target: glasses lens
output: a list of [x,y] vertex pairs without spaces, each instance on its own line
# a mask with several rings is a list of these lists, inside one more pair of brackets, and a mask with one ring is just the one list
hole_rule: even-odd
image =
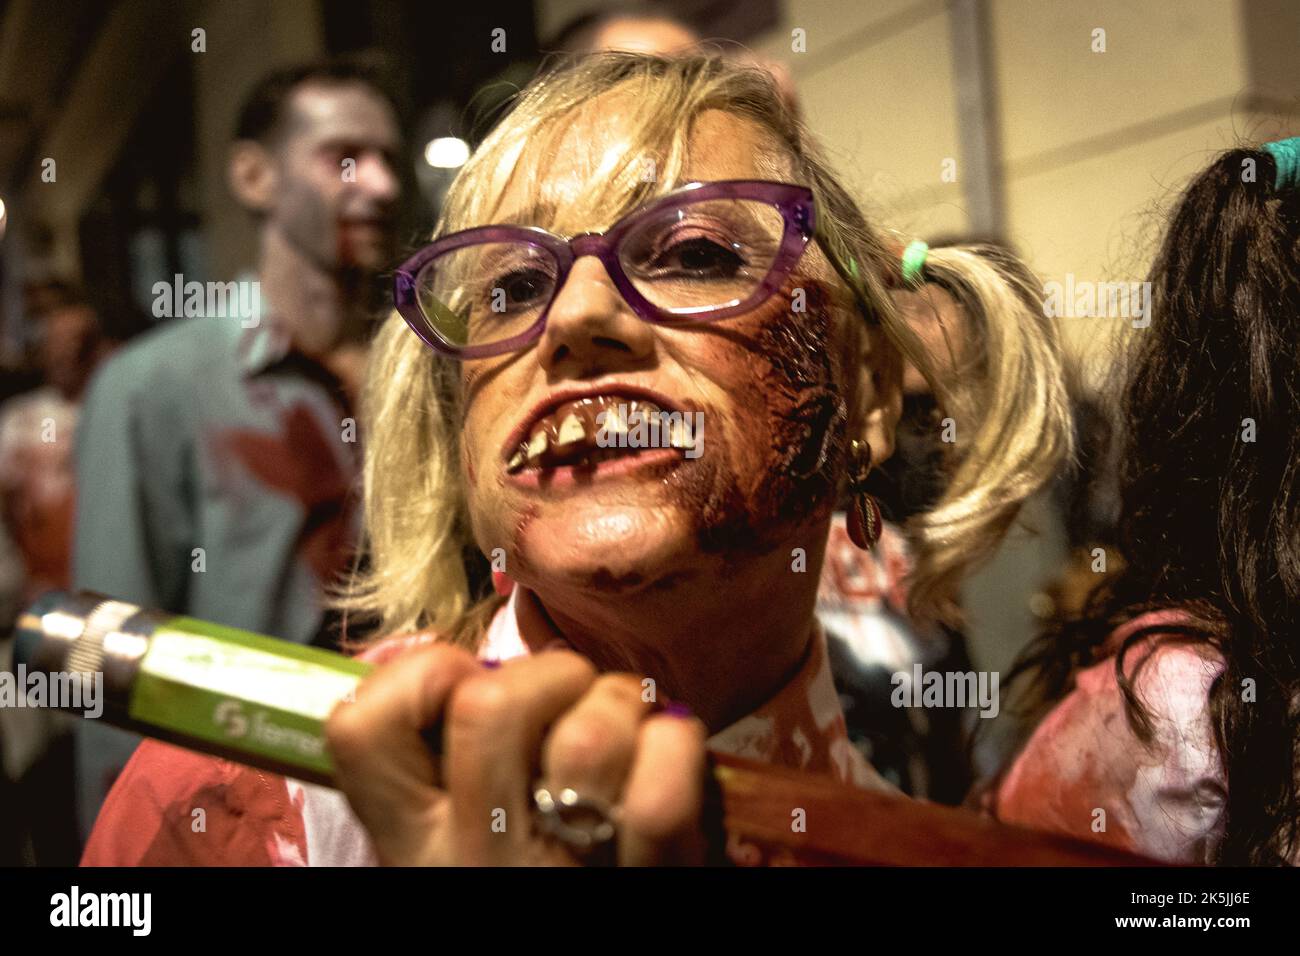
[[619,252],[623,269],[641,294],[659,308],[686,316],[736,305],[748,299],[767,276],[781,248],[785,226],[781,211],[767,203],[740,199],[724,199],[682,204],[651,215],[624,238]]
[[553,294],[558,270],[556,260],[548,250],[524,241],[481,243],[450,250],[427,263],[416,277],[416,296],[421,312],[434,331],[449,343],[462,347],[494,344],[523,333],[535,323]]

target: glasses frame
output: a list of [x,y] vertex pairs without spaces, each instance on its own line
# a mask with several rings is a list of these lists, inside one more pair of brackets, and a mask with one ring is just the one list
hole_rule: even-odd
[[[440,354],[463,360],[488,358],[523,349],[543,336],[549,313],[578,258],[596,256],[631,309],[643,322],[663,326],[717,322],[754,309],[780,288],[801,257],[809,241],[817,236],[813,194],[806,186],[763,180],[727,180],[689,183],[631,212],[605,232],[586,233],[566,239],[534,226],[492,225],[463,230],[446,236],[419,250],[393,273],[393,299],[398,312],[421,340]],[[655,305],[638,291],[618,260],[621,240],[645,220],[666,208],[722,199],[742,199],[772,205],[782,214],[785,233],[767,274],[748,298],[725,305],[668,310]],[[427,263],[448,252],[471,245],[520,241],[550,253],[558,266],[554,290],[533,325],[512,337],[489,344],[462,347],[445,339],[425,316],[418,302],[417,278]],[[829,259],[860,300],[861,294],[850,275],[857,275],[855,262],[847,270],[831,251],[829,243],[821,243]]]

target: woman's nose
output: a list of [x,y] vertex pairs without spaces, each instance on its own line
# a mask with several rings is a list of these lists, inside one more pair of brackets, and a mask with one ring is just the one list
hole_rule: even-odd
[[582,376],[643,362],[654,350],[654,329],[638,318],[617,290],[600,260],[592,256],[577,258],[549,310],[546,329],[540,342],[540,360],[548,372]]

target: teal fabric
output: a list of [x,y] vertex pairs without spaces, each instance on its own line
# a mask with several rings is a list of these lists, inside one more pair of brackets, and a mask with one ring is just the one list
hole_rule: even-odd
[[1275,161],[1276,170],[1274,188],[1279,189],[1294,187],[1300,182],[1300,137],[1291,138],[1265,144],[1262,148],[1271,154]]

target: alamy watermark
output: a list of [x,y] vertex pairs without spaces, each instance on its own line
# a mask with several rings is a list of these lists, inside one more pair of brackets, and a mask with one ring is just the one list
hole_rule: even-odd
[[176,274],[171,282],[159,281],[152,286],[153,299],[152,314],[157,318],[200,317],[238,318],[243,328],[253,328],[258,324],[261,308],[260,280],[213,282],[185,281],[181,274]]
[[704,444],[704,412],[651,411],[620,405],[612,409],[603,410],[596,416],[597,432],[595,438],[598,448],[671,448],[682,450],[686,458],[695,459],[702,455]]
[[1150,326],[1152,291],[1151,282],[1100,282],[1076,279],[1073,273],[1066,273],[1064,283],[1053,280],[1043,284],[1044,314],[1050,318],[1119,318],[1132,319],[1132,328],[1141,329]]
[[958,708],[978,707],[980,718],[995,718],[999,712],[999,673],[984,671],[925,671],[920,663],[915,663],[910,671],[897,671],[891,675],[891,683],[894,687],[890,703],[897,708],[909,707],[924,708]]
[[82,892],[78,885],[72,885],[69,892],[51,895],[50,926],[64,928],[87,927],[130,927],[134,936],[149,936],[151,931],[152,894],[148,892]]
[[0,707],[17,708],[50,708],[75,711],[80,710],[85,718],[99,718],[103,712],[103,673],[27,671],[26,665],[20,663],[13,672],[0,670]]

